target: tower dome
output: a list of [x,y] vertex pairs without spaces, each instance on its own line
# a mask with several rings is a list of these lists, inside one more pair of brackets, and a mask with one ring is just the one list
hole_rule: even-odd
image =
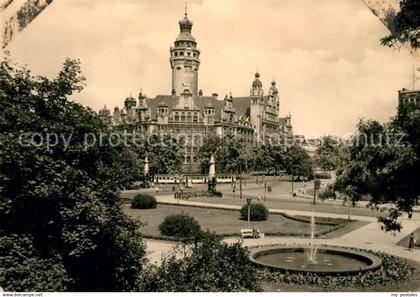
[[187,11],[185,11],[185,15],[183,20],[179,21],[179,24],[181,32],[191,32],[192,27],[193,23],[189,20],[187,15]]
[[274,95],[278,94],[278,90],[276,86],[276,82],[274,79],[271,83],[271,88],[270,86],[269,93],[270,95]]
[[255,74],[255,79],[252,84],[252,87],[255,88],[262,88],[262,83],[259,79],[260,75],[257,71]]

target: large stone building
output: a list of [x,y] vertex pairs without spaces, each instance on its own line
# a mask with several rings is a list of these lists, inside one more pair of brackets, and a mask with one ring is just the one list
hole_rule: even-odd
[[399,105],[406,104],[414,104],[418,106],[420,106],[420,90],[410,90],[403,88],[404,89],[398,91],[398,103]]
[[147,98],[141,91],[137,100],[131,96],[125,99],[123,108],[115,107],[113,114],[105,108],[98,113],[119,129],[135,130],[147,134],[170,134],[178,140],[183,137],[185,145],[184,171],[198,171],[198,150],[204,138],[210,135],[216,135],[220,137],[233,136],[242,138],[249,142],[254,141],[266,142],[275,137],[292,135],[291,116],[279,118],[280,99],[275,80],[271,82],[268,92],[265,95],[259,73],[255,73],[255,77],[251,85],[249,96],[241,97],[225,96],[223,100],[218,99],[218,94],[214,93],[210,96],[205,96],[198,86],[198,75],[200,63],[200,55],[195,38],[191,35],[192,23],[185,12],[185,17],[179,22],[180,32],[174,43],[170,48],[170,64],[172,72],[172,87],[170,95],[158,95],[154,98]]

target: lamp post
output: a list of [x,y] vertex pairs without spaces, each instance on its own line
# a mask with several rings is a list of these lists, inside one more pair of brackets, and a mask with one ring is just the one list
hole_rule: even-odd
[[239,179],[240,177],[240,198],[242,201],[243,196],[242,198],[242,170],[240,173]]
[[248,229],[250,229],[250,210],[251,200],[252,200],[251,198],[247,198],[248,212]]
[[294,189],[294,169],[292,164],[291,180],[292,179],[291,185],[292,189],[291,194],[293,197]]
[[264,182],[264,201],[266,201],[266,197],[267,187],[267,182]]
[[316,178],[315,172],[315,168],[313,171],[314,179],[314,190],[313,201],[313,205],[317,204],[316,203],[316,190],[320,189],[320,179]]

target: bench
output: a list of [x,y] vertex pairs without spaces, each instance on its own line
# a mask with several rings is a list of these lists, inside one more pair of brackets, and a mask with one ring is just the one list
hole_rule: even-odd
[[242,229],[240,230],[241,232],[241,238],[245,238],[249,237],[252,238],[254,237],[253,230],[251,229]]

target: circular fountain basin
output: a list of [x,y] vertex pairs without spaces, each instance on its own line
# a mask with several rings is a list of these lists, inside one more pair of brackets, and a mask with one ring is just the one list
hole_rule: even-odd
[[382,263],[381,259],[373,255],[366,253],[344,248],[323,246],[318,246],[314,261],[309,261],[306,251],[308,247],[300,246],[267,246],[251,250],[250,260],[254,263],[260,265],[286,272],[296,273],[307,272],[319,274],[355,274],[366,271],[378,269]]

